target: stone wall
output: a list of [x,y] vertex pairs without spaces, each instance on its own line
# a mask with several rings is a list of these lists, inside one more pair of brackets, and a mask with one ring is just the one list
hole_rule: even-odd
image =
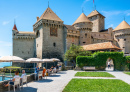
[[130,29],[126,29],[122,30],[118,30],[114,32],[115,40],[117,40],[117,44],[118,43],[120,48],[121,48],[124,53],[130,53]]

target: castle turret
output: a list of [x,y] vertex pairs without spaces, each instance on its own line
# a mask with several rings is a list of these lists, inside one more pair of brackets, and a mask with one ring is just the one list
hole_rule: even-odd
[[92,32],[101,32],[99,31],[104,30],[105,26],[105,21],[104,23],[105,17],[103,15],[96,10],[92,11],[88,16],[88,18],[93,24]]
[[113,30],[115,38],[116,39],[119,46],[122,50],[124,53],[130,53],[130,25],[125,21],[123,21]]
[[36,53],[37,57],[42,58],[58,58],[62,60],[63,60],[63,54],[65,53],[66,45],[66,36],[64,36],[68,33],[66,33],[67,29],[64,29],[67,27],[64,27],[63,21],[51,10],[52,9],[48,7],[45,11],[41,16],[39,19],[37,16],[37,21],[33,26],[34,31],[36,35]]
[[92,43],[91,42],[91,33],[93,24],[92,23],[84,13],[82,13],[78,18],[73,24],[73,25],[76,29],[80,31],[80,43],[79,41],[80,45],[84,45]]

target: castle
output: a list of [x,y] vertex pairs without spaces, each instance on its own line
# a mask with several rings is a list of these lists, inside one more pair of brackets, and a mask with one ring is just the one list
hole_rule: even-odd
[[62,62],[63,60],[63,56],[66,51],[72,45],[70,44],[78,45],[82,45],[80,46],[91,44],[99,43],[110,42],[121,48],[124,53],[130,53],[130,25],[125,21],[124,21],[117,27],[113,30],[113,28],[111,28],[105,29],[105,16],[104,16],[96,10],[93,11],[87,16],[83,13],[79,16],[77,20],[71,25],[65,25],[63,21],[52,11],[50,7],[48,7],[45,11],[41,16],[42,17],[37,17],[37,21],[36,22],[33,26],[33,32],[26,32],[18,31],[16,26],[15,23],[12,31],[13,43],[13,55],[18,56],[22,58],[26,59],[34,57],[43,58],[59,58]]

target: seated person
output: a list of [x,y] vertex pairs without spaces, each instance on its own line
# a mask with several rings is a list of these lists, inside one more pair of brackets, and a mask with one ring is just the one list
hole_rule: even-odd
[[24,76],[26,76],[25,70],[22,70],[21,80],[23,77]]
[[54,66],[53,72],[56,73],[56,67]]
[[17,72],[16,70],[14,78],[11,80],[13,81],[11,81],[7,84],[5,84],[5,87],[9,86],[9,84],[14,85],[15,78],[20,78],[18,70]]
[[46,71],[45,67],[44,66],[43,69],[43,75],[42,75],[44,78]]

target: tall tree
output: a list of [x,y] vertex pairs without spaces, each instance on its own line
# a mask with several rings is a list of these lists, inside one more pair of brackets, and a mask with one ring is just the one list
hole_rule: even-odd
[[91,52],[89,51],[85,51],[83,48],[83,47],[75,45],[71,45],[70,49],[66,51],[65,55],[64,56],[65,61],[69,61],[75,63],[76,61],[76,57],[79,56],[87,56],[91,55]]

